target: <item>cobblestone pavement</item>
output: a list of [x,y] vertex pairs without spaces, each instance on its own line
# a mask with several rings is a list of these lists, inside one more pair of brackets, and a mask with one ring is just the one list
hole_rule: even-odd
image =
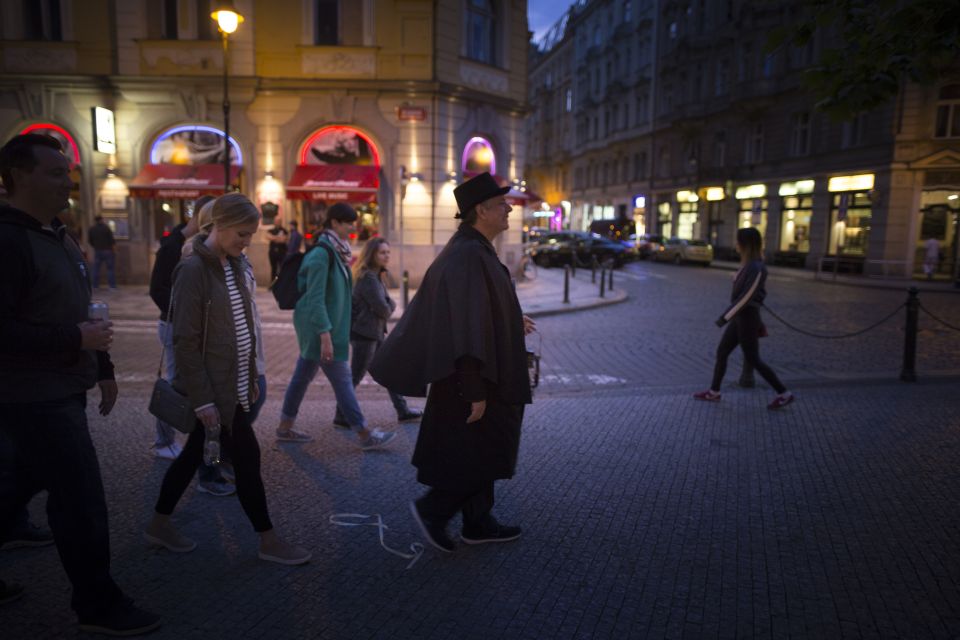
[[[331,513],[381,514],[387,543],[403,552],[420,539],[405,503],[420,493],[410,461],[417,425],[395,425],[386,393],[370,383],[361,387],[361,401],[373,424],[400,432],[388,451],[362,454],[349,434],[330,428],[333,405],[325,384],[314,384],[303,407],[301,426],[318,437],[308,445],[277,445],[271,437],[293,355],[293,334],[280,323],[268,326],[266,340],[272,383],[258,429],[271,514],[278,531],[315,552],[309,566],[288,568],[256,560],[256,539],[235,498],[215,498],[189,489],[174,516],[181,529],[200,544],[192,554],[176,555],[146,547],[140,536],[168,463],[150,457],[153,426],[143,407],[159,351],[148,323],[120,332],[116,353],[123,395],[113,416],[90,416],[110,506],[116,580],[142,605],[165,613],[165,625],[156,638],[393,638],[456,639],[845,637],[960,638],[960,473],[960,406],[951,372],[960,369],[957,337],[923,324],[917,385],[895,382],[902,345],[897,319],[865,338],[826,344],[793,335],[773,321],[763,354],[798,392],[798,402],[777,414],[765,411],[769,391],[726,389],[721,404],[693,402],[689,394],[705,385],[719,331],[711,324],[725,303],[731,273],[642,263],[616,277],[631,296],[626,304],[538,320],[543,336],[545,381],[527,415],[516,479],[498,484],[498,517],[524,526],[524,537],[515,543],[461,548],[448,556],[428,548],[414,566],[382,550],[374,527],[344,528],[329,523]],[[54,549],[0,552],[0,575],[28,585],[26,597],[0,610],[0,637],[37,639],[79,636],[69,604],[69,588]],[[769,305],[792,321],[815,330],[839,332],[863,327],[902,303],[903,295],[771,278]],[[960,317],[960,296],[929,296],[924,303],[948,319]],[[42,495],[31,506],[36,520],[44,522]]]

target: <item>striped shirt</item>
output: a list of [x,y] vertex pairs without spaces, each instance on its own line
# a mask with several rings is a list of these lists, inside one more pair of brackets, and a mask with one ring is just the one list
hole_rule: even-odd
[[250,357],[252,350],[252,337],[248,326],[246,308],[231,266],[227,263],[224,267],[225,278],[231,305],[235,328],[238,360],[237,390],[239,403],[244,410],[250,412]]

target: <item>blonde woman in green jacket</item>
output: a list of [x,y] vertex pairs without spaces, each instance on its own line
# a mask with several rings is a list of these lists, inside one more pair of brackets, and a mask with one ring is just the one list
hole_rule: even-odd
[[357,213],[346,203],[336,203],[328,209],[323,232],[315,247],[304,258],[298,274],[298,287],[301,293],[294,312],[294,324],[300,348],[300,352],[292,378],[286,391],[276,436],[279,442],[309,442],[313,437],[292,429],[308,386],[321,368],[333,389],[337,402],[350,428],[357,433],[362,449],[366,451],[383,448],[396,434],[368,429],[355,395],[349,362],[352,291],[350,267],[351,250],[347,241],[357,219]]

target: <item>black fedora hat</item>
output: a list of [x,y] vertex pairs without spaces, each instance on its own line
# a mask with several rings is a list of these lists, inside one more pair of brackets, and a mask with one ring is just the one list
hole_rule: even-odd
[[506,194],[510,190],[510,186],[500,187],[489,172],[484,172],[457,186],[454,190],[454,194],[459,211],[455,217],[459,218],[479,204],[492,198]]

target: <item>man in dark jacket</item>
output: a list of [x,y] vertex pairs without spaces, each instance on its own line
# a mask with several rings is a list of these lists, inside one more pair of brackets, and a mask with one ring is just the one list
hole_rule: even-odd
[[111,578],[107,510],[96,452],[89,433],[86,415],[87,390],[98,384],[101,391],[100,413],[107,416],[116,401],[117,389],[108,353],[113,338],[110,322],[88,320],[90,281],[80,248],[55,218],[66,207],[72,186],[67,161],[55,139],[29,134],[14,138],[0,149],[0,176],[9,195],[9,205],[0,209],[0,330],[0,438],[15,463],[0,468],[0,540],[19,511],[38,491],[48,490],[47,512],[61,560],[73,587],[72,604],[84,631],[130,635],[151,631],[159,626],[159,617],[134,607]]
[[115,239],[113,233],[100,216],[95,216],[95,223],[88,232],[88,239],[94,250],[93,289],[99,288],[99,282],[101,266],[106,266],[109,287],[116,290],[115,263]]
[[491,241],[509,226],[508,215],[511,210],[503,195],[510,189],[499,187],[487,172],[457,187],[454,191],[463,223],[427,271],[415,298],[376,356],[370,370],[377,383],[405,395],[424,396],[427,384],[431,385],[413,458],[418,471],[418,481],[432,488],[410,508],[426,539],[439,550],[452,551],[455,547],[446,532],[446,523],[460,510],[463,514],[462,540],[469,545],[518,539],[521,528],[502,525],[490,514],[494,503],[494,480],[512,478],[516,465],[524,406],[531,402],[524,336],[535,330],[533,321],[522,314],[507,268],[498,259]]

